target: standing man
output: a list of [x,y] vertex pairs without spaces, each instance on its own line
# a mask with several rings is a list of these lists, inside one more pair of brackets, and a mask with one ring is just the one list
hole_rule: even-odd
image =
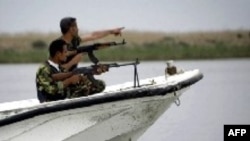
[[[65,72],[74,70],[77,66],[77,64],[81,61],[83,54],[81,53],[78,54],[76,50],[78,46],[79,46],[81,42],[85,42],[94,40],[99,39],[105,37],[109,35],[114,35],[116,36],[121,35],[121,31],[125,28],[121,27],[112,29],[97,31],[91,33],[85,36],[81,37],[78,34],[78,27],[77,25],[76,18],[72,17],[66,17],[61,19],[60,24],[62,35],[61,39],[63,39],[67,44],[68,53],[67,56],[68,56],[66,62],[62,64],[62,68]],[[95,86],[91,89],[87,95],[103,91],[105,88],[105,83],[101,80],[96,80]],[[77,84],[73,85],[70,86],[70,91],[76,95],[82,94],[82,90],[84,90],[85,84],[85,83],[81,81],[82,83]],[[105,68],[105,66],[100,65],[100,69],[102,73],[108,71],[108,68]]]
[[66,62],[61,66],[66,70],[71,70],[76,67],[76,66],[80,61],[82,58],[82,53],[78,54],[77,53],[76,49],[80,44],[82,42],[92,41],[98,39],[105,37],[109,35],[114,35],[116,36],[121,35],[121,31],[125,28],[123,27],[121,27],[112,29],[97,31],[91,33],[85,36],[81,37],[78,34],[78,28],[76,20],[76,18],[72,17],[66,17],[60,20],[60,26],[62,34],[62,37],[61,37],[68,45],[68,58]]

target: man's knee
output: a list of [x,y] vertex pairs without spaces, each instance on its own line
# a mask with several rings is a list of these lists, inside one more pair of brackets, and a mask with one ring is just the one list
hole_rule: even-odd
[[89,83],[85,82],[84,84],[80,84],[76,85],[70,87],[70,97],[67,98],[72,98],[84,96],[91,95],[97,93],[99,93],[105,90],[106,85],[104,81],[100,80],[96,80],[96,82],[94,83]]
[[105,82],[101,80],[96,80],[96,81],[95,85],[94,83],[92,89],[91,94],[98,93],[102,92],[102,90],[103,92],[106,86]]
[[99,92],[105,91],[104,90],[106,86],[105,82],[101,80],[96,80],[98,81],[98,85],[97,88]]

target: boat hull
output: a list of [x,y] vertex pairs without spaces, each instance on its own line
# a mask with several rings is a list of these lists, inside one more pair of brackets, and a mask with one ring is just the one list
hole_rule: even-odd
[[200,80],[204,76],[198,71],[194,71],[182,76],[177,76],[167,81],[162,77],[151,80],[146,80],[141,83],[144,86],[137,88],[131,88],[121,89],[123,86],[118,87],[121,90],[115,90],[112,88],[107,92],[89,97],[65,100],[41,104],[24,108],[1,111],[2,116],[7,113],[9,114],[0,120],[0,134],[1,140],[22,141],[31,140],[42,141],[46,140],[55,141],[73,141],[84,140],[107,141],[135,141],[172,105],[179,97],[185,91],[193,84]]
[[[136,140],[149,126],[153,124],[156,119],[176,100],[177,96],[174,93],[163,96],[158,96],[153,98],[149,97],[137,99],[133,99],[126,101],[121,101],[92,106],[87,108],[81,108],[58,112],[52,114],[48,114],[42,115],[6,126],[2,127],[0,135],[3,140],[22,141],[31,140],[42,141],[46,140],[55,141],[59,141],[63,140],[68,141],[76,141],[80,139],[95,140],[95,141],[114,140]],[[184,90],[176,92],[179,96]]]

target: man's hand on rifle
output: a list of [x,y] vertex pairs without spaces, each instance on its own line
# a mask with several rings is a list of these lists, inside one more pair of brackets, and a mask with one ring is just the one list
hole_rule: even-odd
[[97,75],[107,72],[108,70],[109,72],[109,67],[107,65],[103,64],[99,64],[95,66],[96,72],[95,70],[96,74]]
[[80,75],[74,75],[72,76],[67,79],[69,82],[69,84],[75,84],[79,83],[81,79]]

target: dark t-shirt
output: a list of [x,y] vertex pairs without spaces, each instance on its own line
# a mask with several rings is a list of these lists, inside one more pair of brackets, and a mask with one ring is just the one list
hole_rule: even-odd
[[[67,49],[70,51],[72,51],[76,50],[79,45],[80,45],[81,39],[78,35],[77,37],[73,38],[71,42],[71,43],[68,44]],[[68,56],[66,62],[64,63],[68,63],[71,59],[75,57],[77,55],[71,55],[73,56]],[[71,71],[77,67],[77,64],[73,66],[68,70]]]

